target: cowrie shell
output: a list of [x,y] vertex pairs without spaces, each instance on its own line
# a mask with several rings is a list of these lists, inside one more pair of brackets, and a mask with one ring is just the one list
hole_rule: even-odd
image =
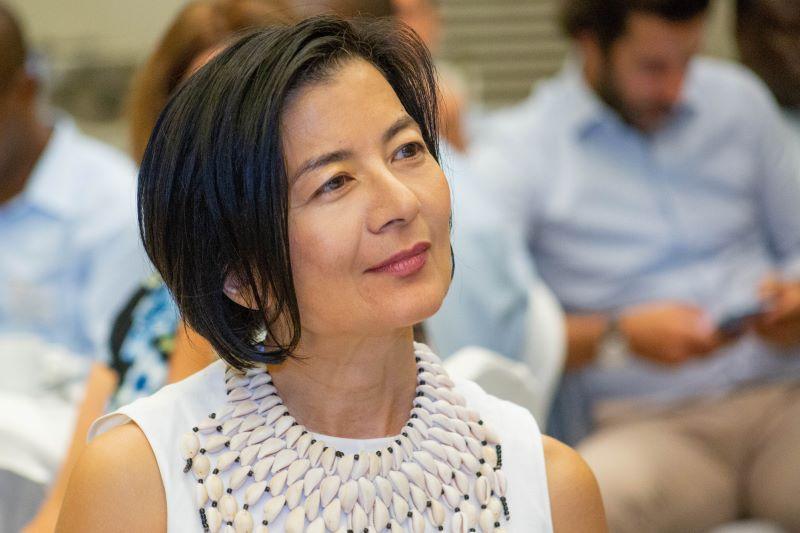
[[273,497],[268,500],[264,506],[262,520],[267,522],[267,524],[272,523],[282,510],[285,504],[285,496],[281,494]]
[[322,506],[327,506],[338,493],[341,481],[339,477],[335,475],[331,475],[322,480],[320,487],[320,500]]
[[199,432],[205,434],[210,433],[216,430],[222,423],[216,419],[207,418],[200,422],[197,426]]
[[480,471],[480,464],[476,458],[472,455],[468,453],[462,453],[461,456],[463,465],[467,468],[468,471],[472,473],[476,473]]
[[208,475],[210,471],[210,461],[206,455],[198,455],[193,459],[192,468],[193,473],[197,479],[205,479]]
[[325,533],[325,527],[326,529],[325,523],[322,516],[311,522],[306,529],[304,533]]
[[391,502],[392,490],[392,486],[390,482],[386,479],[380,476],[376,476],[374,483],[377,489],[377,494],[387,507]]
[[383,530],[389,522],[389,513],[388,508],[381,499],[376,499],[374,503],[372,517],[372,524],[376,529]]
[[291,484],[300,479],[308,470],[310,466],[310,461],[307,459],[298,459],[293,462],[289,467],[288,472],[288,477],[287,482]]
[[239,456],[239,452],[235,451],[228,451],[221,454],[220,455],[217,461],[216,469],[220,472],[226,471],[235,461]]
[[230,391],[227,397],[228,401],[235,402],[252,398],[252,392],[246,388],[240,387],[234,389]]
[[470,453],[477,458],[482,457],[483,451],[482,452],[483,445],[475,439],[470,437],[466,437],[465,440]]
[[392,455],[386,449],[380,457],[381,459],[381,474],[383,477],[387,477],[389,472],[394,468],[394,461]]
[[220,500],[218,506],[221,515],[224,522],[232,522],[234,519],[236,513],[237,507],[235,499],[229,494],[224,494]]
[[209,526],[209,531],[213,533],[217,533],[221,526],[222,522],[222,518],[219,512],[216,508],[211,508],[206,510],[206,516],[207,522]]
[[411,522],[413,533],[425,533],[425,521],[424,517],[420,512],[416,510],[412,510]]
[[[240,432],[232,437],[229,442],[229,448],[232,450],[241,450],[246,445],[251,433],[249,432]],[[227,437],[221,436],[225,439]]]
[[195,487],[195,504],[198,509],[203,508],[208,500],[208,496],[207,489],[204,483],[197,483]]
[[335,449],[328,447],[322,452],[321,461],[322,466],[327,474],[332,474],[335,466]]
[[360,477],[357,482],[358,484],[358,502],[363,508],[370,509],[373,507],[376,491],[375,486],[369,480]]
[[276,396],[271,396],[273,397],[266,398],[261,401],[258,411],[259,415],[269,411],[279,405],[281,402],[280,398]]
[[308,449],[308,456],[313,466],[318,466],[320,458],[325,447],[324,442],[316,440],[312,438],[312,441]]
[[425,486],[429,495],[433,499],[438,499],[442,493],[442,484],[440,480],[436,477],[427,472],[424,474],[425,478]]
[[265,425],[273,425],[275,421],[281,417],[288,412],[287,408],[283,404],[279,404],[266,411],[265,420]]
[[248,445],[252,445],[259,444],[263,442],[268,438],[272,436],[274,432],[272,428],[267,426],[260,426],[251,432],[247,442]]
[[253,470],[254,474],[253,476],[256,482],[259,482],[265,480],[274,462],[274,456],[270,456],[260,460],[254,465]]
[[[245,419],[239,418],[235,418],[225,421],[222,425],[222,429],[221,433],[226,436],[231,434],[236,429],[243,425]],[[253,428],[249,428],[247,429],[240,429],[240,431],[246,431]]]
[[218,502],[222,497],[224,493],[224,489],[222,481],[217,475],[211,475],[205,480],[204,484],[206,488],[209,499],[214,502]]
[[358,486],[356,481],[352,480],[342,484],[340,487],[338,494],[342,510],[346,513],[351,512],[353,507],[357,500],[358,494]]
[[413,456],[416,462],[429,472],[433,474],[437,474],[437,471],[433,457],[427,452],[422,450],[418,450],[413,453]]
[[223,448],[228,441],[228,437],[223,435],[212,435],[204,442],[203,447],[207,453],[213,453]]
[[286,498],[286,504],[289,509],[293,509],[299,505],[302,494],[302,488],[303,484],[302,481],[298,481],[289,486],[286,490],[285,494]]
[[479,522],[479,526],[483,532],[490,532],[494,530],[494,526],[495,520],[491,511],[487,508],[480,511]]
[[411,498],[414,505],[420,513],[425,513],[427,506],[428,496],[419,486],[412,484],[410,487]]
[[313,490],[306,498],[304,505],[307,520],[312,521],[316,519],[319,513],[320,503],[320,490]]
[[[266,397],[277,392],[274,386],[269,384],[265,384],[254,388],[252,394],[252,400],[256,401]],[[251,385],[252,388],[252,382]]]
[[285,468],[294,462],[297,458],[297,451],[290,449],[283,449],[276,454],[274,463],[271,470],[273,474]]
[[337,465],[337,473],[343,481],[349,479],[354,463],[354,459],[352,455],[347,454],[340,458]]
[[180,448],[184,461],[195,457],[199,451],[200,445],[199,440],[193,432],[184,434],[181,438]]
[[396,489],[399,494],[404,498],[408,498],[410,493],[409,490],[409,482],[407,477],[401,472],[395,471],[390,471],[389,474],[389,479],[392,483]]
[[451,529],[453,533],[468,533],[469,530],[466,517],[463,512],[458,512],[453,515],[451,522]]
[[502,470],[497,470],[495,473],[495,487],[494,489],[498,497],[506,496],[507,484],[507,480],[505,474]]
[[369,468],[369,458],[367,454],[362,451],[357,455],[358,459],[354,458],[354,462],[351,474],[351,478],[355,480],[365,476]]
[[284,441],[278,438],[269,438],[269,439],[262,443],[259,450],[258,457],[260,459],[266,456],[271,455],[276,453],[284,448]]
[[443,488],[444,494],[443,492],[444,499],[450,508],[452,510],[459,506],[462,499],[462,494],[455,488],[444,483]]
[[285,527],[285,533],[303,533],[303,531],[305,520],[305,510],[301,507],[297,507],[291,511],[287,517],[284,527]]
[[312,438],[312,434],[306,433],[299,437],[296,444],[296,449],[298,453],[299,457],[304,458],[311,444]]
[[251,465],[256,457],[260,447],[256,443],[256,445],[249,446],[242,450],[240,454],[240,464],[246,466]]
[[304,495],[308,496],[320,483],[324,476],[324,470],[321,468],[314,468],[307,472],[304,478]]
[[429,508],[431,521],[435,526],[439,527],[444,525],[446,514],[445,510],[443,506],[436,498],[431,501],[431,507]]
[[284,415],[275,422],[274,427],[274,433],[275,437],[279,437],[283,436],[286,431],[295,424],[295,419],[289,415]]
[[253,376],[248,385],[253,388],[257,388],[264,384],[271,383],[272,381],[271,375],[262,368],[258,368],[256,373],[254,377]]
[[358,504],[356,504],[351,514],[348,518],[348,523],[349,529],[355,532],[363,532],[368,526],[368,518],[366,513],[362,507]]
[[401,471],[406,474],[406,475],[411,482],[419,486],[424,486],[424,479],[423,470],[418,464],[410,462],[406,462],[401,465]]
[[379,475],[381,467],[381,462],[380,458],[374,452],[369,455],[369,463],[368,476],[370,480],[374,480],[377,475]]
[[269,488],[271,494],[281,494],[283,490],[286,485],[287,474],[286,470],[282,470],[276,474],[271,477],[268,483]]
[[421,443],[421,447],[435,457],[443,460],[447,460],[447,455],[445,451],[443,446],[437,442],[430,440],[426,440]]
[[252,484],[248,487],[245,492],[245,501],[248,507],[253,507],[260,499],[264,495],[267,485],[267,481],[263,481]]
[[232,414],[232,418],[237,418],[242,417],[251,413],[256,412],[258,408],[258,404],[256,402],[249,400],[245,400],[237,405],[234,410]]
[[252,533],[253,528],[254,524],[251,514],[247,510],[241,509],[236,514],[233,525],[235,533]]
[[[298,424],[290,427],[285,433],[283,437],[286,443],[287,448],[289,447],[293,447],[297,441],[304,433],[304,428]],[[300,453],[298,449],[298,454]]]
[[491,495],[491,488],[489,484],[489,480],[484,477],[479,477],[475,483],[475,494],[479,503],[482,505],[488,505],[489,499]]
[[229,486],[232,490],[236,490],[241,487],[244,482],[248,476],[250,469],[247,465],[242,467],[240,467],[233,471],[229,482]]
[[329,504],[324,507],[322,516],[326,526],[330,531],[334,531],[339,527],[341,516],[341,505],[339,499],[334,499]]
[[395,519],[399,521],[403,521],[407,518],[407,514],[409,511],[409,506],[406,499],[397,494],[394,494],[392,500],[392,505],[393,515]]
[[462,453],[467,453],[466,451],[462,452],[458,452],[455,448],[447,446],[444,448],[447,458],[447,462],[456,470],[460,469],[462,462]]

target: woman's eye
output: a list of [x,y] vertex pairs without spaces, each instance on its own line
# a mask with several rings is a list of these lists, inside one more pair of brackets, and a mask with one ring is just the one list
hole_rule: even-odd
[[339,175],[327,181],[316,191],[315,195],[325,194],[333,192],[342,187],[347,183],[348,177],[343,175]]
[[396,159],[405,159],[412,158],[420,154],[424,151],[424,147],[420,143],[416,142],[412,142],[404,145],[396,152]]

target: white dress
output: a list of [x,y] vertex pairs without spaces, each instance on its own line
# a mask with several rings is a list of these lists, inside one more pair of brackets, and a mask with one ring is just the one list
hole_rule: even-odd
[[[167,498],[167,523],[169,533],[203,531],[195,501],[196,481],[184,472],[178,448],[182,436],[193,426],[226,401],[225,373],[227,365],[221,360],[182,381],[165,387],[152,396],[138,400],[96,421],[89,432],[89,439],[130,421],[135,422],[145,434],[156,458]],[[507,478],[507,500],[511,517],[501,525],[506,532],[523,533],[552,532],[552,523],[541,435],[538,425],[527,410],[487,394],[477,385],[469,381],[455,380],[455,390],[466,399],[466,407],[476,410],[497,435],[502,445],[502,469]],[[347,454],[376,450],[392,443],[392,437],[358,440],[316,435],[328,445]],[[284,507],[280,515],[269,524],[269,532],[282,531],[288,510]],[[443,531],[452,531],[449,514]],[[434,527],[428,523],[426,531],[435,531]]]

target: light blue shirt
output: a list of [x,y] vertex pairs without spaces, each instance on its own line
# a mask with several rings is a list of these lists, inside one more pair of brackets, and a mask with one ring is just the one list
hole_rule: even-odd
[[789,133],[792,139],[795,152],[800,159],[800,109],[795,109],[793,110],[785,110],[784,115],[789,129]]
[[150,269],[139,240],[136,220],[135,197],[136,168],[127,157],[106,145],[82,135],[69,120],[61,120],[57,124],[23,191],[0,208],[0,335],[31,334],[66,347],[80,355],[102,360],[107,359],[110,328],[114,317]]
[[[752,74],[735,65],[707,59],[695,59],[688,74],[683,99],[668,123],[649,137],[626,124],[588,88],[576,66],[568,66],[560,76],[541,85],[529,99],[492,122],[491,136],[476,138],[468,158],[456,162],[450,174],[455,198],[456,256],[476,258],[482,269],[497,271],[455,286],[444,305],[445,314],[468,292],[486,316],[500,310],[509,314],[476,321],[474,312],[451,313],[437,319],[449,322],[451,331],[486,339],[485,344],[522,338],[517,329],[522,322],[511,314],[524,311],[524,279],[536,270],[569,312],[619,312],[631,306],[653,301],[676,300],[702,306],[713,320],[756,302],[758,284],[770,271],[781,271],[787,277],[800,277],[800,167],[788,145],[778,110],[764,86]],[[664,403],[699,394],[721,393],[748,382],[800,375],[800,349],[788,354],[749,335],[710,356],[668,369],[629,355],[622,364],[611,367],[599,362],[571,376],[579,385],[580,395],[589,402],[636,397]],[[499,231],[494,239],[478,230],[484,220]],[[459,224],[466,219],[468,231],[458,236]],[[520,267],[522,254],[526,254],[528,269]],[[517,355],[513,341],[506,354]],[[476,272],[465,264],[461,272]],[[499,246],[507,255],[494,255]]]

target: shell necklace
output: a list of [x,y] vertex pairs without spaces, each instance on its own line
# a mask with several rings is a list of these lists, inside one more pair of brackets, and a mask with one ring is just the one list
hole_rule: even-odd
[[283,528],[288,533],[347,532],[351,533],[443,531],[447,516],[451,514],[450,529],[455,533],[474,531],[503,533],[500,521],[510,519],[506,495],[506,478],[502,470],[502,450],[496,433],[482,421],[478,413],[467,406],[438,359],[424,344],[414,344],[419,380],[410,418],[399,435],[391,438],[392,444],[375,451],[346,454],[334,449],[294,420],[279,397],[268,372],[262,366],[242,372],[229,367],[226,371],[227,402],[184,435],[179,444],[186,474],[195,477],[195,501],[203,531],[215,533],[269,533],[271,525],[286,507],[287,513]]

